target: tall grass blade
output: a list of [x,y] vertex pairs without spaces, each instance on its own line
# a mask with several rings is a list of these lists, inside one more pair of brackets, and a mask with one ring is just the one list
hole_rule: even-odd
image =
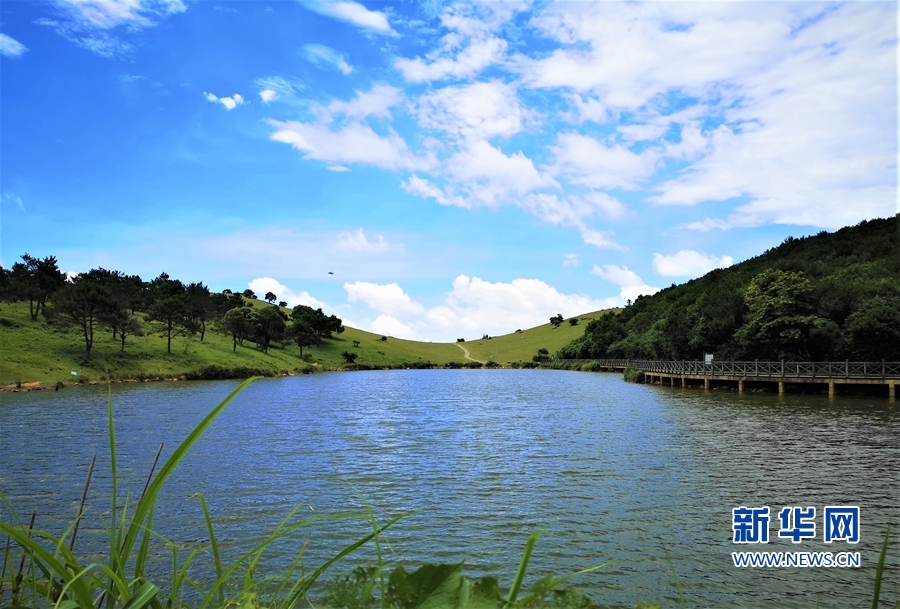
[[305,596],[309,589],[322,574],[334,564],[347,555],[351,553],[390,527],[409,514],[403,514],[394,518],[389,522],[372,533],[348,546],[316,570],[299,588],[293,595],[285,606],[285,609],[295,609]]
[[[543,592],[548,592],[576,576],[592,572],[613,564],[618,561],[613,560],[603,564],[581,570],[563,577],[552,579],[548,582]],[[519,602],[520,605],[525,606],[538,598],[539,594],[534,593],[522,598]]]
[[516,574],[508,595],[506,603],[506,607],[511,607],[515,601],[522,586],[527,569],[533,550],[538,538],[544,531],[537,531],[529,536]]
[[159,587],[149,582],[145,582],[137,592],[125,605],[122,609],[140,609],[149,603],[159,592]]
[[[23,572],[27,554],[23,552],[16,577],[16,581],[20,580]],[[28,537],[30,540],[33,531],[36,518],[36,508],[32,513],[32,514],[28,528]],[[14,583],[14,588],[18,587]],[[10,537],[8,534],[8,541]]]
[[142,525],[162,486],[177,466],[184,458],[189,450],[229,403],[247,387],[260,377],[253,377],[244,381],[204,418],[190,433],[167,460],[147,489],[146,493],[136,507],[134,515],[126,533],[123,545],[123,556],[130,556],[132,548],[140,532]]
[[32,563],[37,566],[49,576],[53,573],[59,575],[65,583],[73,582],[71,588],[79,604],[85,608],[93,605],[90,590],[86,581],[80,578],[76,579],[69,565],[78,565],[72,554],[66,551],[62,538],[57,539],[48,533],[34,529],[34,534],[40,537],[56,543],[57,551],[62,550],[64,554],[62,562],[49,552],[39,543],[18,529],[12,527],[5,523],[0,521],[0,532],[7,534],[17,543],[21,546],[26,553],[32,556]]
[[111,488],[111,527],[112,543],[110,549],[112,550],[119,547],[119,542],[117,538],[117,534],[116,523],[118,514],[117,507],[117,455],[115,429],[113,411],[112,388],[111,383],[108,386],[108,431],[110,447]]
[[890,532],[890,524],[889,524],[885,534],[877,566],[873,596],[872,609],[878,609],[881,585],[883,576],[883,572]]
[[[214,533],[212,522],[205,499],[204,495],[200,493],[199,497],[208,531],[215,564],[217,580],[222,580],[223,576],[223,566],[220,557],[217,540]],[[224,592],[224,588],[219,586],[219,607],[224,607],[225,603]]]
[[[79,525],[84,511],[84,507],[86,500],[94,468],[96,461],[97,455],[95,452],[90,464],[88,473],[83,490],[75,523],[69,543],[69,551],[71,552],[74,548],[75,541]],[[113,517],[115,520],[115,511]]]

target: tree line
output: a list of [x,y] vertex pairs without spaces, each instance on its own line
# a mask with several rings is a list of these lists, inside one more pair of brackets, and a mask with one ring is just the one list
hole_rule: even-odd
[[616,314],[607,314],[587,324],[584,335],[560,350],[560,358],[620,358],[674,360],[700,360],[708,352],[718,360],[863,361],[900,361],[900,215],[891,218],[873,220],[839,230],[799,239],[788,237],[781,245],[733,267],[717,269],[700,278],[638,299]]
[[135,275],[99,268],[68,277],[59,269],[56,257],[35,258],[26,253],[9,269],[0,266],[0,300],[7,302],[28,302],[31,319],[37,321],[42,314],[51,326],[79,328],[84,340],[86,358],[90,358],[97,329],[108,329],[125,351],[126,337],[142,335],[142,326],[136,314],[141,313],[167,338],[167,353],[171,353],[172,338],[183,335],[199,335],[200,341],[204,341],[209,323],[216,323],[219,329],[232,337],[234,351],[248,339],[266,354],[273,343],[296,343],[302,352],[304,347],[318,346],[324,340],[344,331],[341,319],[305,305],[295,306],[289,314],[281,310],[288,305],[283,300],[275,307],[276,294],[268,292],[264,298],[272,305],[259,309],[249,303],[257,296],[249,289],[237,294],[225,289],[222,293],[211,292],[202,282],[184,283],[164,273],[148,282]]

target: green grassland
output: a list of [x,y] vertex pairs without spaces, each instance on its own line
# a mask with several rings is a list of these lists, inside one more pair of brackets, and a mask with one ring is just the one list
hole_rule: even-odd
[[558,328],[549,323],[537,327],[487,339],[481,339],[459,344],[467,349],[471,358],[484,363],[491,361],[504,365],[515,362],[530,361],[540,348],[546,348],[552,355],[568,343],[584,334],[585,325],[591,320],[596,318],[607,311],[598,311],[577,316],[578,324],[573,326],[566,320]]
[[[294,374],[347,368],[341,353],[348,351],[357,354],[355,368],[387,368],[431,364],[440,366],[465,364],[464,351],[457,344],[410,341],[389,337],[383,342],[380,335],[348,327],[320,346],[303,349],[303,358],[294,344],[277,345],[264,354],[250,340],[233,351],[231,337],[217,330],[211,323],[202,342],[198,335],[174,337],[171,354],[166,353],[166,340],[159,325],[138,314],[144,336],[127,336],[124,352],[108,328],[96,327],[90,360],[84,359],[84,340],[80,328],[60,328],[48,325],[42,315],[38,320],[30,320],[27,302],[0,305],[0,387],[32,389],[92,382],[188,378],[231,378],[258,375]],[[540,347],[553,353],[582,334],[587,321],[600,313],[581,315],[579,324],[573,327],[566,321],[556,329],[549,324],[502,336],[458,344],[468,349],[471,359],[484,363],[492,360],[500,364],[531,360]],[[254,307],[273,306],[255,300]]]

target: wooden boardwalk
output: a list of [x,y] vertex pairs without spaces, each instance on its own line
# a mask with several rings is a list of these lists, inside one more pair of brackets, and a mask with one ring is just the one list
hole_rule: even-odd
[[620,371],[629,366],[644,372],[645,382],[685,387],[699,385],[706,389],[724,385],[735,387],[740,392],[750,389],[765,389],[777,387],[779,394],[785,393],[787,385],[827,385],[828,394],[833,397],[840,386],[880,385],[886,387],[888,397],[895,398],[900,380],[900,362],[849,362],[724,361],[707,363],[700,361],[665,361],[610,359],[566,361],[597,361],[603,369]]

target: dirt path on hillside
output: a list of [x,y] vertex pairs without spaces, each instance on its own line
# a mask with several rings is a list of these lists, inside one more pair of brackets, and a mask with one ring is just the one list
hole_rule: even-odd
[[463,352],[464,354],[464,358],[468,360],[482,364],[484,364],[485,363],[481,361],[470,357],[470,354],[468,350],[460,344],[456,342],[456,346],[460,348]]

